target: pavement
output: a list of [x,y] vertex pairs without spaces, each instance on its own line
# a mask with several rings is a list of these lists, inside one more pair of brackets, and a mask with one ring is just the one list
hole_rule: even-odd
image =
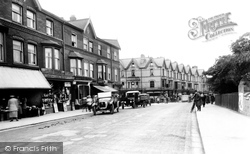
[[199,111],[196,112],[199,128],[204,148],[205,154],[237,154],[235,153],[244,154],[249,154],[250,152],[249,146],[250,140],[250,117],[229,109],[212,104],[208,104]]
[[[197,111],[192,113],[197,121],[197,124],[199,128],[199,132],[190,132],[196,136],[201,135],[201,141],[197,141],[198,137],[191,136],[195,139],[193,142],[194,143],[202,142],[203,148],[199,145],[196,146],[199,148],[194,148],[193,151],[195,153],[218,154],[226,153],[227,154],[233,154],[237,153],[244,154],[249,154],[250,152],[249,146],[250,140],[250,117],[241,114],[232,110],[212,104],[207,104],[201,111]],[[73,111],[61,112],[49,114],[37,117],[24,118],[18,121],[12,121],[14,122],[6,121],[0,121],[0,132],[3,131],[20,128],[21,127],[26,127],[37,124],[55,120],[63,119],[71,117],[75,117],[92,113],[80,110]],[[196,123],[194,121],[192,128]]]
[[91,114],[93,113],[91,112],[87,112],[85,109],[84,111],[80,109],[80,110],[69,111],[65,112],[59,112],[55,113],[47,114],[40,116],[30,117],[19,119],[19,121],[13,120],[12,122],[8,121],[10,120],[0,121],[0,132],[2,131],[11,130],[24,127],[29,127],[29,126],[43,123],[56,120],[68,118],[73,117],[77,117],[82,115]]

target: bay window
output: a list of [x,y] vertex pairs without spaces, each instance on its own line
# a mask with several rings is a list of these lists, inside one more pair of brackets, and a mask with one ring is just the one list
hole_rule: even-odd
[[71,72],[76,76],[77,75],[78,76],[82,76],[82,60],[78,59],[70,59],[70,72]]
[[60,63],[59,50],[58,49],[54,49],[54,60],[55,64],[54,65],[56,70],[60,70]]
[[93,78],[94,78],[94,65],[92,64],[90,64],[90,77]]
[[88,62],[84,62],[84,76],[89,77],[89,63]]
[[52,69],[52,48],[45,48],[45,68]]

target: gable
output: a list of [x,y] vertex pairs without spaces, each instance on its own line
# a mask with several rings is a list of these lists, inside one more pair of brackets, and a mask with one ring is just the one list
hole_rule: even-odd
[[85,31],[84,32],[85,35],[89,38],[95,39],[95,34],[93,28],[89,23],[88,26],[87,26]]

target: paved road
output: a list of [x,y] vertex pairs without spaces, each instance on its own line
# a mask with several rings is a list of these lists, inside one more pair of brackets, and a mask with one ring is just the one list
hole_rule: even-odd
[[22,142],[26,141],[33,142],[63,142],[64,146],[64,154],[72,153],[76,154],[93,153],[105,153],[109,154],[116,153],[144,153],[174,153],[178,154],[189,153],[187,145],[191,145],[190,133],[190,125],[193,118],[189,111],[190,111],[191,103],[170,103],[168,104],[154,104],[145,108],[140,107],[135,109],[130,108],[120,109],[120,112],[112,115],[108,113],[98,113],[95,117],[91,113],[82,117],[68,119],[66,120],[47,123],[37,126],[0,133],[0,142]]

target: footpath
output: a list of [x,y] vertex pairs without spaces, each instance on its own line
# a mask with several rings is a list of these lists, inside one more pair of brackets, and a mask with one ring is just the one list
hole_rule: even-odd
[[40,116],[31,117],[19,119],[19,121],[13,120],[11,123],[9,120],[3,121],[0,122],[0,132],[3,131],[13,129],[22,128],[20,127],[25,127],[38,124],[47,122],[56,120],[68,118],[72,117],[76,117],[88,114],[92,114],[92,112],[86,112],[86,110],[84,110],[84,111],[80,109],[80,110],[69,111],[65,112],[59,112],[55,113],[47,114]]
[[207,104],[201,111],[197,111],[197,118],[205,153],[208,154],[250,154],[250,117],[241,114],[235,111],[222,107],[213,104]]

